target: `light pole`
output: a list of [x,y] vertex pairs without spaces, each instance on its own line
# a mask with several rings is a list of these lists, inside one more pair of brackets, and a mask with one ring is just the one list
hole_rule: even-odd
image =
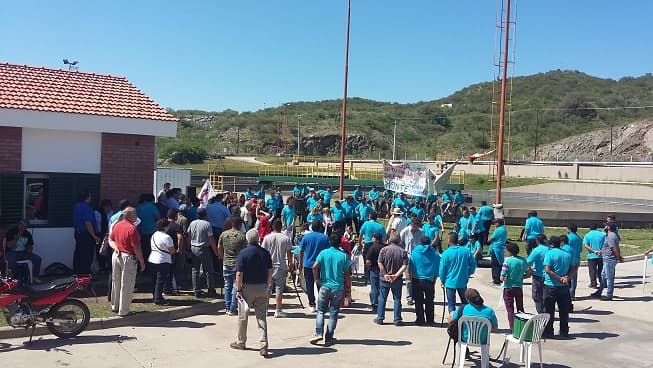
[[397,121],[395,118],[394,123],[393,138],[393,142],[392,159],[394,162],[396,159],[396,133],[397,125]]
[[298,114],[297,117],[298,117],[297,126],[297,155],[301,154],[300,153],[300,124],[302,116],[302,114]]
[[347,101],[348,64],[349,50],[350,17],[351,0],[348,0],[347,7],[346,43],[344,77],[344,93],[342,107],[341,137],[340,158],[340,166],[339,189],[340,199],[344,200],[345,197],[344,192],[344,169],[345,159],[346,137],[346,123]]

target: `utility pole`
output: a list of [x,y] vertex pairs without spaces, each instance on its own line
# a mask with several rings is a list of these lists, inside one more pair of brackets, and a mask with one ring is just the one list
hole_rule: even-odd
[[502,204],[502,186],[504,163],[503,154],[504,144],[505,122],[506,93],[507,81],[508,53],[510,21],[511,0],[506,0],[506,12],[504,30],[505,32],[504,36],[502,74],[501,85],[501,91],[499,111],[499,126],[497,152],[497,172],[496,193],[495,204]]
[[535,142],[534,157],[534,161],[537,161],[538,151],[537,153],[538,147],[538,139],[539,119],[539,110],[535,110],[536,112],[535,134]]
[[298,114],[297,117],[298,117],[297,126],[297,155],[301,154],[300,153],[300,126],[302,115],[303,114]]
[[393,141],[392,160],[395,161],[396,159],[396,135],[397,123],[397,119],[394,120],[393,140]]
[[339,186],[340,199],[344,200],[345,197],[344,192],[344,172],[346,140],[346,124],[347,102],[347,93],[348,71],[349,41],[351,5],[351,0],[348,0],[347,7],[346,43],[344,75],[344,93],[342,105],[341,132],[341,141]]

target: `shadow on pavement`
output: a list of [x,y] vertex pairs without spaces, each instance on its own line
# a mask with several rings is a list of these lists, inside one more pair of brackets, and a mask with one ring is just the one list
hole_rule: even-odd
[[5,343],[0,343],[0,352],[7,352],[19,350],[38,350],[58,352],[62,352],[67,354],[71,354],[67,349],[61,348],[65,346],[85,344],[119,343],[131,340],[136,340],[136,338],[122,335],[83,335],[68,339],[53,337],[35,339],[30,344],[27,340],[21,345],[13,345]]
[[[566,365],[553,363],[543,363],[543,367],[546,368],[573,368],[571,367]],[[500,367],[523,367],[523,362],[522,364],[514,362],[510,362],[510,363],[504,365],[500,365]],[[534,363],[533,365],[539,368],[539,364]],[[502,361],[498,360],[497,362],[495,359],[495,362],[502,363]]]
[[591,307],[588,308],[583,310],[580,310],[576,311],[572,314],[579,314],[598,315],[610,315],[615,313],[613,311],[603,310],[594,309]]
[[334,353],[338,351],[334,348],[328,347],[293,347],[295,348],[272,349],[268,349],[268,359],[276,358],[284,356],[294,356],[315,355],[319,355],[323,354]]
[[362,339],[358,340],[354,339],[338,339],[336,344],[343,345],[353,345],[376,346],[403,346],[412,345],[412,342],[408,341],[396,341],[388,340],[366,339]]
[[593,333],[591,332],[585,332],[583,333],[574,333],[570,334],[571,339],[572,338],[578,338],[597,339],[601,340],[609,338],[615,338],[620,336],[619,334],[602,332]]
[[171,321],[147,323],[138,323],[137,326],[140,327],[156,327],[177,328],[191,328],[193,329],[202,328],[215,325],[215,323],[202,323],[186,320],[171,320]]
[[646,302],[651,301],[653,300],[653,297],[652,296],[632,297],[621,297],[615,296],[614,299],[616,301],[642,301]]

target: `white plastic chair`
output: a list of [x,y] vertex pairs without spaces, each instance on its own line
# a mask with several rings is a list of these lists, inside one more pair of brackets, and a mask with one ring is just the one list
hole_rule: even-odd
[[[543,368],[542,355],[542,349],[541,342],[543,333],[550,316],[548,313],[543,313],[534,316],[525,324],[518,339],[511,334],[506,335],[502,349],[503,353],[503,362],[506,363],[506,356],[508,345],[508,341],[520,345],[520,364],[526,360],[525,368],[530,368],[532,360],[532,348],[533,344],[537,344],[539,353],[540,368]],[[532,327],[533,334],[531,341],[525,340],[527,331]]]
[[[458,345],[460,354],[459,367],[463,368],[466,360],[466,352],[468,346],[476,347],[480,347],[481,351],[481,368],[489,368],[489,351],[491,331],[492,328],[491,323],[488,319],[480,317],[461,316],[458,322],[458,334],[459,338]],[[462,342],[462,334],[463,326],[465,326],[467,331],[467,342]],[[487,336],[486,344],[482,344],[483,332],[485,329]]]

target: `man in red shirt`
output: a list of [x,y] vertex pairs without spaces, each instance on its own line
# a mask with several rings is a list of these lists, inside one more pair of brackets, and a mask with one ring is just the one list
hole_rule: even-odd
[[138,218],[135,207],[127,207],[123,212],[123,218],[115,224],[111,232],[109,242],[114,251],[112,258],[113,273],[112,274],[112,293],[111,297],[112,311],[117,312],[119,316],[123,317],[130,314],[129,308],[131,303],[137,272],[137,268],[140,264],[141,273],[145,270],[145,265],[140,243],[140,237],[135,225]]

